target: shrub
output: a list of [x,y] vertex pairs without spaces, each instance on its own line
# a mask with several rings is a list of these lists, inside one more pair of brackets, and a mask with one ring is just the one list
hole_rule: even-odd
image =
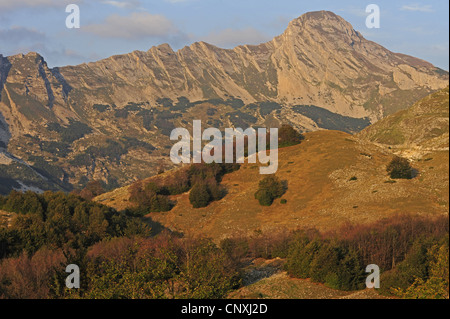
[[327,244],[322,245],[314,257],[311,263],[310,268],[310,275],[313,281],[323,283],[325,283],[327,276],[331,273],[336,273],[338,268],[340,255],[339,247],[325,243]]
[[194,208],[198,208],[205,207],[210,203],[211,197],[207,187],[206,183],[198,182],[192,188],[189,195],[189,199]]
[[217,110],[213,108],[208,108],[206,112],[207,115],[210,116],[214,116],[216,114]]
[[88,134],[92,133],[92,129],[86,124],[78,121],[70,120],[70,122],[67,128],[63,129],[60,133],[62,141],[66,143],[71,143],[83,137]]
[[397,156],[392,159],[392,160],[389,164],[386,169],[388,173],[392,179],[412,179],[413,175],[413,170],[408,160]]
[[121,156],[128,152],[127,148],[122,144],[116,141],[109,139],[107,139],[105,143],[100,146],[89,146],[86,152],[91,158],[96,158],[100,157],[102,158],[106,158],[111,161],[115,161],[118,165],[119,164]]
[[255,198],[259,201],[260,205],[265,206],[269,206],[273,203],[274,199],[279,198],[285,193],[286,189],[285,183],[281,182],[276,176],[272,175],[268,175],[259,182],[259,186],[258,190],[255,194]]
[[301,142],[304,138],[302,134],[301,134],[297,131],[291,126],[286,124],[284,124],[279,130],[279,147],[283,147],[295,145],[301,143]]
[[330,288],[344,290],[351,290],[362,289],[364,285],[364,270],[361,265],[361,258],[357,252],[348,248],[344,242],[332,241],[318,239],[310,241],[308,237],[301,233],[301,236],[296,238],[291,244],[288,255],[286,268],[289,274],[298,278],[310,278],[315,282],[323,283]]
[[255,197],[259,202],[261,206],[271,206],[272,202],[273,204],[273,199],[272,195],[269,191],[265,189],[260,189],[262,190],[258,190],[255,194]]
[[180,280],[181,285],[185,287],[182,298],[204,299],[210,299],[223,298],[230,289],[235,288],[239,285],[239,275],[227,258],[226,254],[221,250],[209,239],[203,239],[193,243],[188,243],[185,253],[184,263],[181,265]]
[[84,189],[81,191],[79,195],[83,198],[87,200],[92,200],[93,198],[102,194],[105,192],[102,185],[99,181],[94,180],[89,182],[88,182]]
[[32,254],[44,245],[50,248],[75,248],[86,247],[106,237],[120,236],[126,234],[129,220],[133,220],[142,225],[141,230],[147,232],[145,223],[136,218],[128,216],[103,205],[85,200],[73,194],[68,195],[61,192],[55,193],[48,191],[41,195],[30,192],[23,193],[14,191],[8,196],[2,210],[18,213],[11,226],[0,232],[0,257],[7,257],[25,251]]
[[176,195],[181,194],[188,191],[190,188],[190,183],[189,176],[186,170],[179,170],[174,173],[173,177],[167,178],[163,183],[163,188],[171,195]]
[[126,119],[128,117],[129,111],[126,109],[119,109],[115,111],[114,116],[117,118],[121,118]]
[[161,194],[162,190],[159,186],[152,182],[145,185],[141,182],[135,182],[130,188],[130,201],[136,203],[138,206],[138,210],[144,214],[148,212],[160,212],[172,210],[172,206],[168,197]]
[[287,259],[286,269],[290,275],[299,278],[310,278],[310,273],[311,263],[315,255],[319,250],[322,244],[320,241],[316,240],[310,241],[309,238],[304,235],[302,235],[295,240],[291,245],[289,251]]
[[105,111],[110,109],[110,106],[109,105],[99,104],[95,104],[93,105],[93,109],[94,109],[101,113],[105,112]]
[[422,237],[417,239],[409,250],[404,261],[403,261],[395,268],[383,274],[381,279],[384,284],[381,288],[382,293],[387,294],[391,294],[391,287],[399,290],[406,289],[413,284],[417,278],[423,279],[427,279],[429,274],[429,259],[428,252],[435,242],[431,239],[426,239]]

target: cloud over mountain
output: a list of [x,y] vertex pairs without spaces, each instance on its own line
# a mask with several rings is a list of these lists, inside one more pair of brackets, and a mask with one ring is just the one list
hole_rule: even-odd
[[115,38],[135,39],[149,37],[163,37],[180,35],[181,31],[168,19],[164,15],[152,14],[145,12],[134,12],[126,16],[115,14],[108,16],[102,23],[86,25],[83,29],[83,31],[104,37]]

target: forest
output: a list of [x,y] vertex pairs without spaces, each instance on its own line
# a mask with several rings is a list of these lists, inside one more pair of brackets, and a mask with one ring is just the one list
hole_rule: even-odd
[[[144,218],[112,209],[71,194],[47,192],[43,194],[13,192],[8,196],[0,198],[0,209],[15,214],[11,227],[0,227],[0,298],[120,298],[139,299],[184,298],[207,299],[224,298],[232,291],[242,286],[243,267],[256,258],[281,258],[286,260],[285,270],[293,278],[307,278],[335,289],[353,291],[365,288],[365,266],[376,263],[382,271],[380,293],[387,296],[402,298],[448,298],[448,280],[449,222],[446,216],[429,219],[418,216],[396,216],[366,225],[345,225],[335,232],[320,232],[315,229],[300,229],[289,232],[256,233],[252,235],[225,239],[218,244],[207,238],[191,238],[166,230],[154,235],[149,224]],[[65,285],[65,267],[70,264],[79,265],[82,276],[80,289],[68,289]]]

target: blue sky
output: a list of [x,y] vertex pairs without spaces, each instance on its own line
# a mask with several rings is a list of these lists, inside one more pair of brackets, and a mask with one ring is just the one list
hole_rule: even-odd
[[[168,43],[176,50],[197,41],[205,41],[224,48],[231,48],[240,44],[256,44],[267,41],[283,32],[291,20],[309,11],[326,10],[333,11],[348,21],[368,39],[377,42],[392,51],[408,54],[424,59],[445,70],[449,70],[449,0],[418,1],[398,0],[394,1],[376,0],[365,1],[357,0],[338,1],[324,0],[280,0],[276,1],[260,0],[98,0],[0,0],[0,54],[7,55],[36,51],[43,55],[51,67],[94,61],[116,54],[126,53],[136,50],[147,51],[150,47],[163,43]],[[381,29],[368,29],[365,24],[366,16],[365,9],[367,4],[378,4],[381,10]],[[70,2],[80,6],[81,29],[66,29],[65,22],[67,15],[65,8]]]

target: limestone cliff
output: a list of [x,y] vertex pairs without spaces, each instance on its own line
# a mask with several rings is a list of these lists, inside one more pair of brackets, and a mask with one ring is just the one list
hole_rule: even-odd
[[167,43],[144,52],[137,51],[82,65],[60,68],[61,74],[75,88],[83,92],[90,102],[108,101],[118,105],[132,101],[147,101],[154,102],[159,98],[175,98],[184,96],[192,101],[231,96],[242,99],[246,103],[269,100],[290,105],[302,104],[318,106],[339,114],[355,117],[369,117],[374,121],[409,106],[415,101],[433,91],[448,86],[448,73],[437,68],[425,61],[401,54],[394,53],[373,42],[367,40],[346,21],[332,12],[320,11],[305,14],[291,22],[285,32],[271,41],[258,45],[245,45],[230,49],[222,49],[203,42],[196,43],[174,52]]

